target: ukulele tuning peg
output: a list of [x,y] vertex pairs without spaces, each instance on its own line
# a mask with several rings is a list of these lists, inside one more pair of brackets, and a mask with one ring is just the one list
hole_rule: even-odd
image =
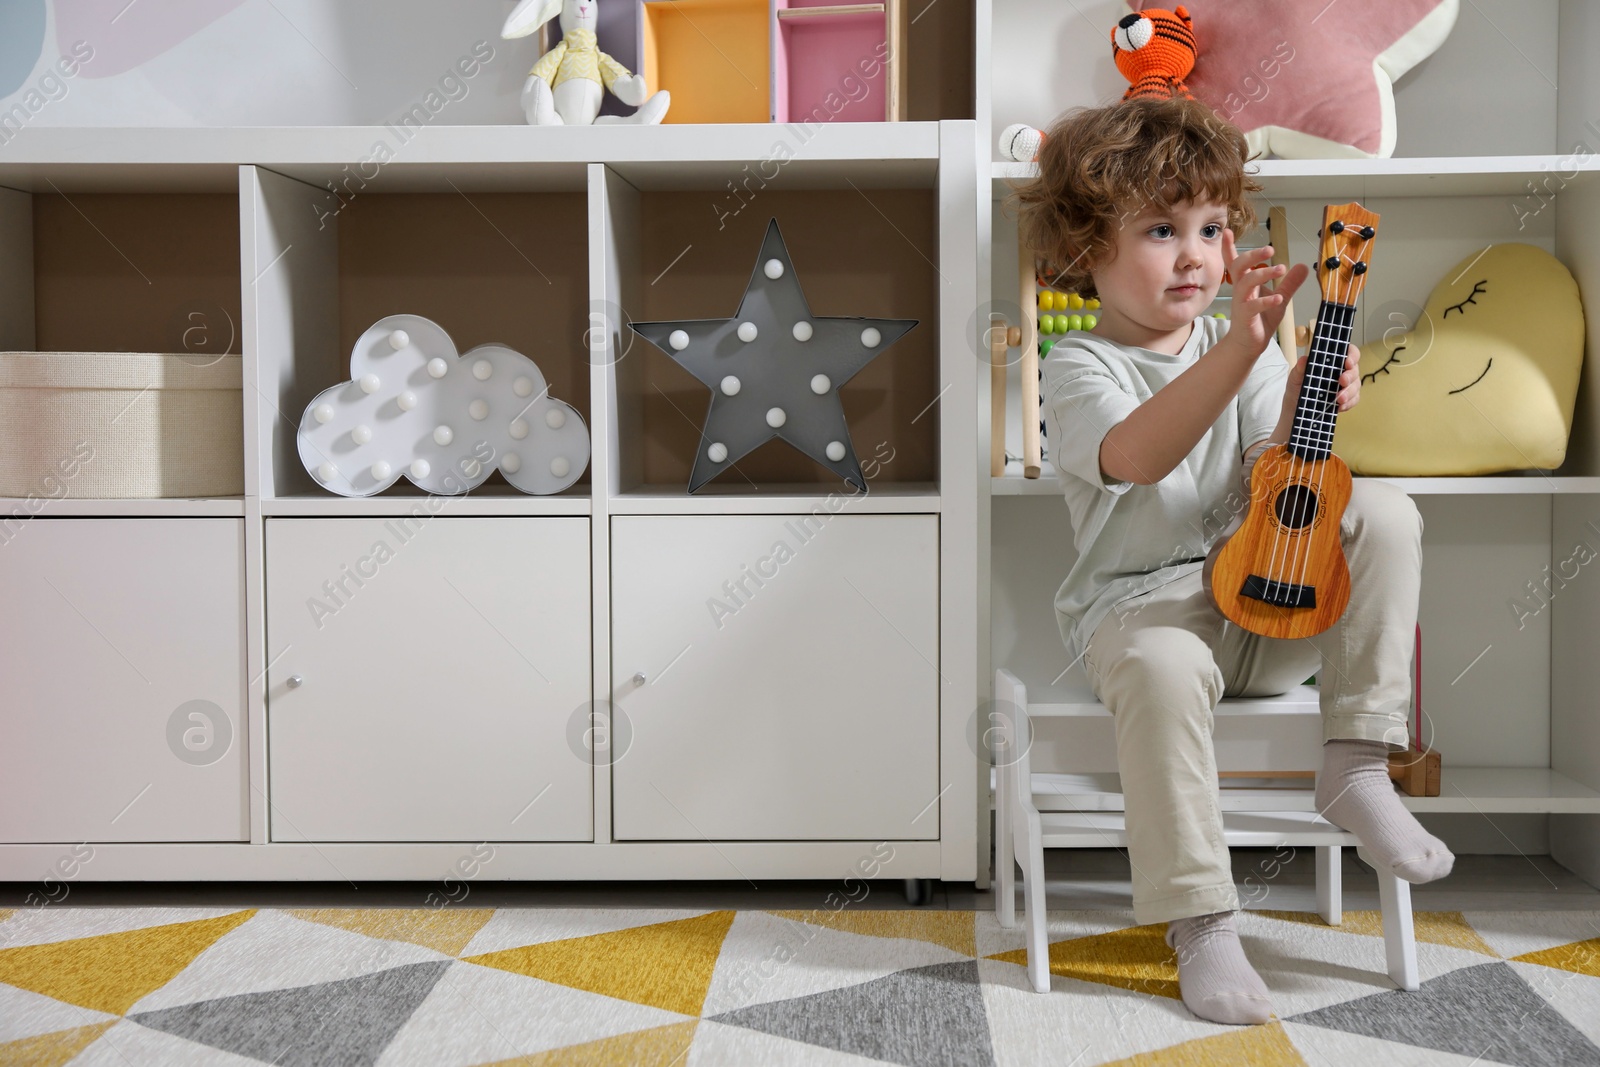
[[1367,272],[1367,264],[1364,262],[1357,262],[1353,267],[1353,273],[1356,275],[1361,275]]
[[1329,224],[1329,230],[1336,235],[1342,233],[1345,227],[1343,221],[1335,219]]
[[1375,231],[1373,227],[1369,225],[1362,227],[1358,234],[1364,239],[1370,239],[1374,237]]
[[1324,266],[1329,270],[1336,270],[1339,265],[1339,259],[1336,257],[1330,257],[1325,261]]

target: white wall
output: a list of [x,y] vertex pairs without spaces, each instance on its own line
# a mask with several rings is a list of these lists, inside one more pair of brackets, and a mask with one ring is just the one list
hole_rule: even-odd
[[[183,126],[384,124],[422,103],[435,124],[521,123],[518,95],[527,71],[537,58],[538,36],[503,42],[497,33],[514,0],[131,0],[7,0],[0,13],[0,117],[11,132],[20,126]],[[55,64],[81,41],[93,56],[66,77]],[[467,79],[452,69],[458,61],[473,59],[475,47],[483,61]]]

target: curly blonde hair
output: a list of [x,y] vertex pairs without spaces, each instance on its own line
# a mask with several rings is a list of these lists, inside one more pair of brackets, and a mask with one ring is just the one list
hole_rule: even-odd
[[1017,209],[1020,240],[1040,257],[1042,270],[1053,286],[1089,297],[1098,296],[1091,273],[1113,257],[1117,233],[1126,222],[1149,208],[1167,209],[1185,201],[1206,199],[1228,206],[1228,225],[1239,239],[1257,222],[1257,214],[1246,197],[1263,189],[1244,169],[1251,160],[1243,133],[1204,103],[1181,97],[1166,99],[1135,99],[1099,108],[1079,107],[1063,113],[1048,129],[1038,157],[1038,177],[1013,183],[1005,205]]

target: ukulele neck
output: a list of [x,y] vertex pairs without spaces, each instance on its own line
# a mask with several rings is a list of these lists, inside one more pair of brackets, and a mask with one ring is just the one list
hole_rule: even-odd
[[1325,299],[1321,304],[1314,326],[1287,446],[1288,451],[1304,460],[1324,460],[1330,455],[1334,432],[1340,376],[1343,372],[1355,316],[1355,306],[1340,304]]

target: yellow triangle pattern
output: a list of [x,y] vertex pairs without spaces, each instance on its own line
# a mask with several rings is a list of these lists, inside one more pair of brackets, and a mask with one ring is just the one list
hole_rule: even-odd
[[1251,1067],[1308,1067],[1307,1062],[1289,1039],[1280,1022],[1275,1021],[1239,1028],[1230,1028],[1229,1032],[1195,1039],[1172,1046],[1101,1064],[1100,1067],[1236,1067],[1247,1064]]
[[[1052,974],[1123,988],[1138,992],[1180,999],[1176,954],[1163,940],[1167,923],[1156,923],[1052,943],[1049,947],[1049,969]],[[1026,966],[1028,952],[1024,948],[992,955],[988,958]]]
[[56,1067],[69,1061],[120,1020],[113,1019],[70,1029],[42,1034],[6,1043],[0,1043],[0,1067]]
[[[1461,911],[1413,911],[1414,936],[1416,940],[1476,952],[1500,960],[1500,955],[1474,930]],[[1340,926],[1329,926],[1317,912],[1252,909],[1251,914],[1366,936],[1383,938],[1382,913],[1377,910],[1342,910]]]
[[465,957],[463,961],[496,968],[685,1015],[699,1015],[724,940],[736,913],[725,909],[694,917]]
[[257,913],[254,908],[219,917],[0,950],[0,981],[87,1008],[121,1016],[143,996],[166,984],[212,943]]
[[618,1064],[626,1064],[630,1067],[671,1067],[684,1063],[699,1020],[693,1019],[683,1022],[619,1035],[583,1044],[560,1048],[528,1056],[494,1062],[481,1067],[613,1067]]
[[1600,977],[1600,937],[1521,954],[1511,958],[1517,961],[1536,964],[1583,974],[1593,977]]
[[451,956],[457,956],[494,914],[494,909],[464,909],[448,908],[426,909],[329,908],[325,909],[293,909],[285,912],[306,921],[338,928],[375,938],[412,943]]
[[919,940],[933,943],[970,957],[976,955],[975,911],[855,910],[814,909],[810,910],[773,910],[772,915],[834,930],[867,936]]

